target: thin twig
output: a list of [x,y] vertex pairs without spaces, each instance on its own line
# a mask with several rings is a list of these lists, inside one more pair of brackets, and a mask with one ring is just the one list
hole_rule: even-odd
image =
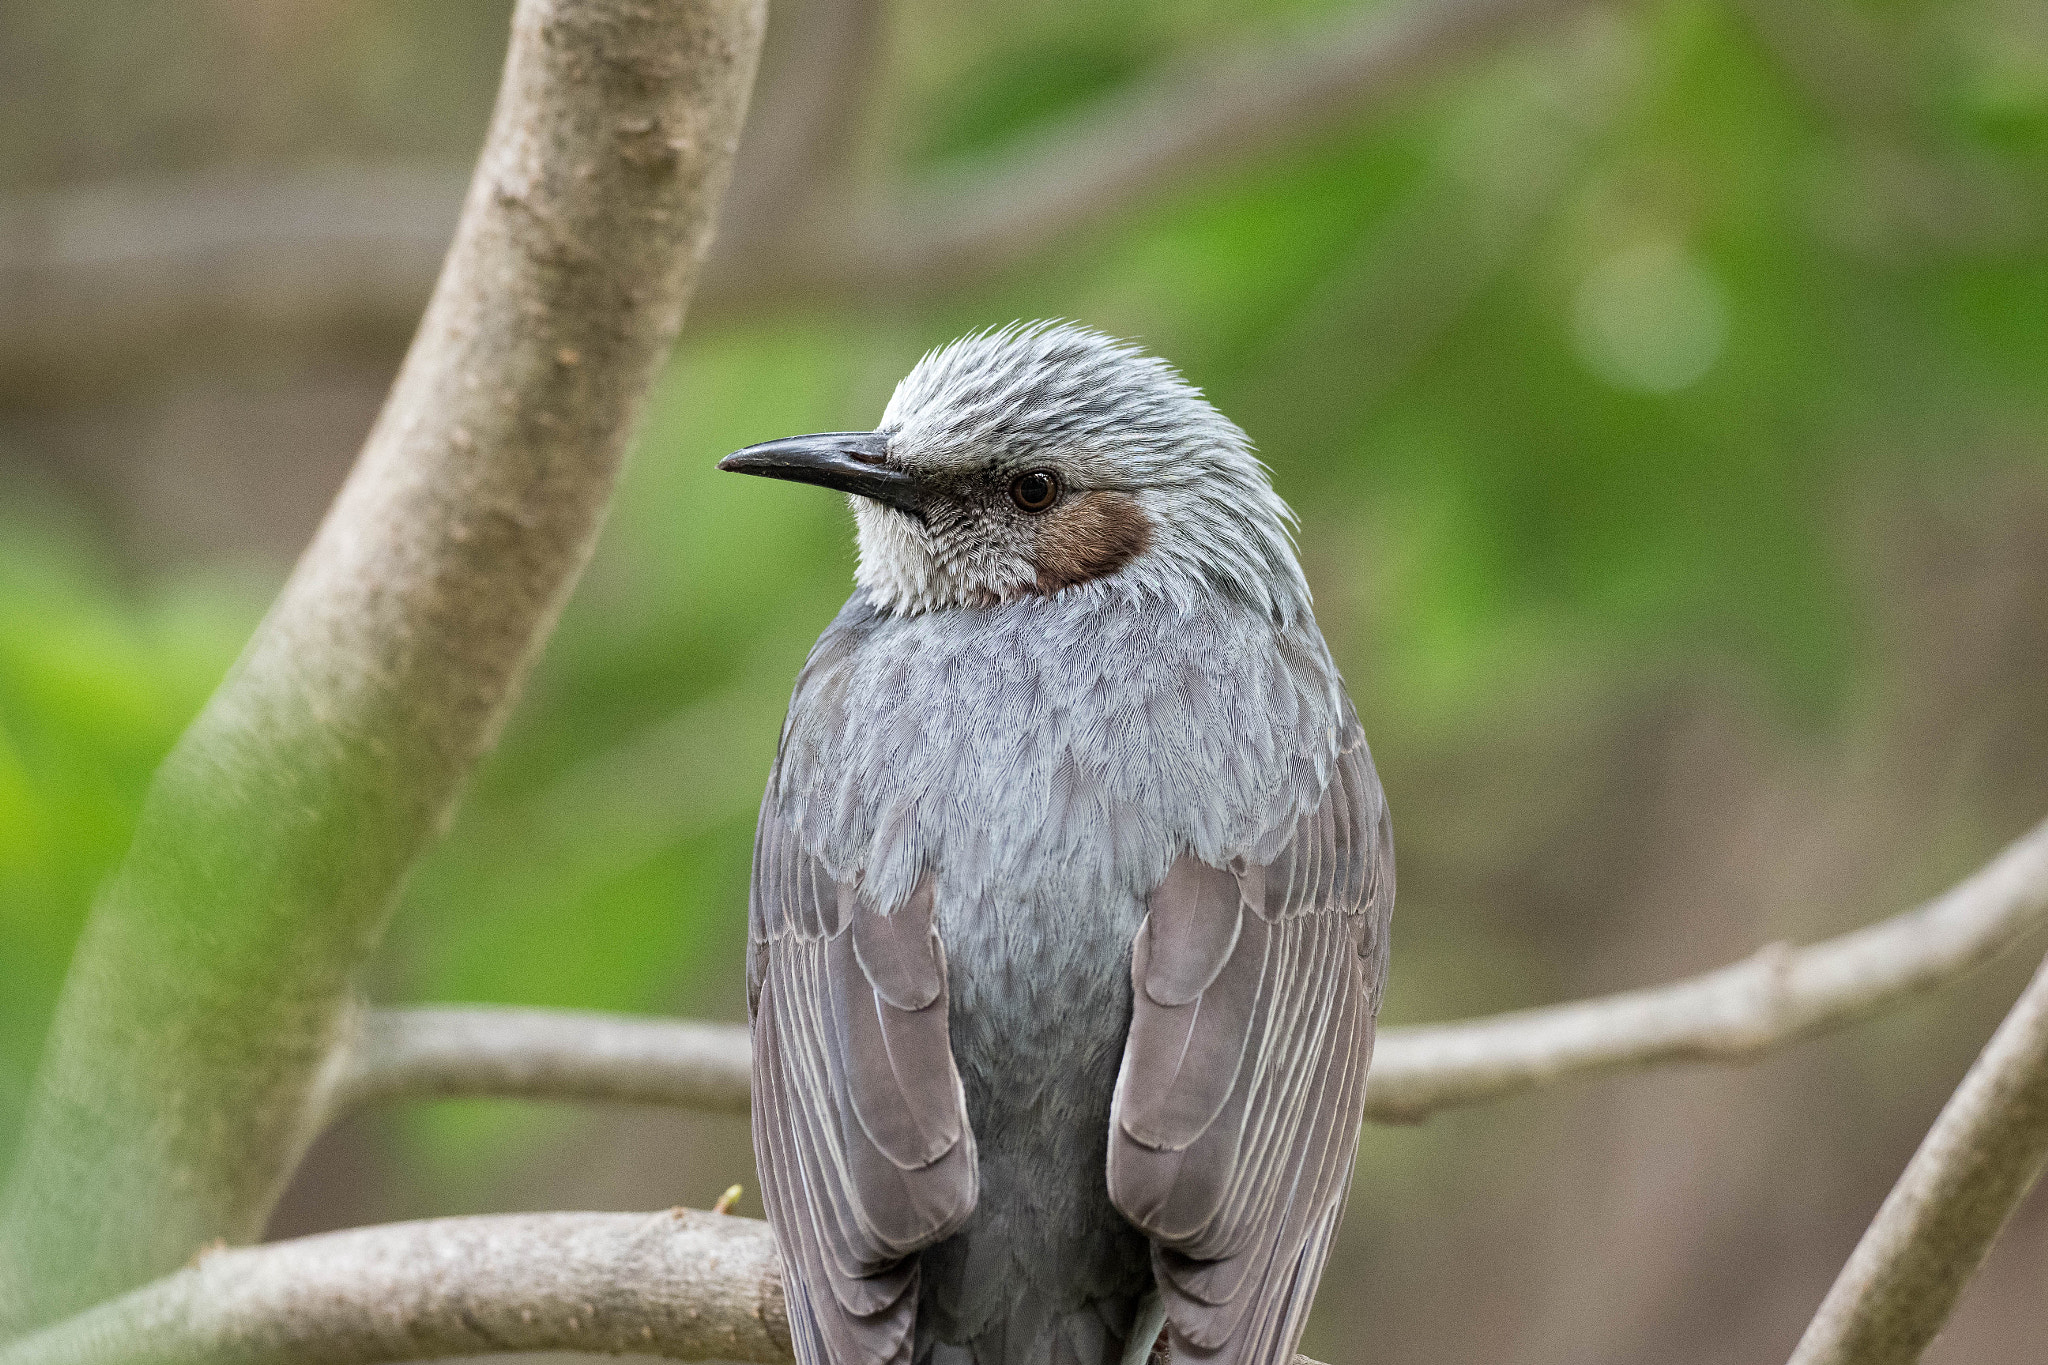
[[319,533],[233,670],[157,774],[126,857],[99,895],[71,968],[0,1215],[0,1337],[164,1274],[209,1242],[253,1239],[317,1126],[322,1072],[342,1035],[355,969],[376,943],[407,870],[449,819],[468,775],[494,741],[518,687],[588,557],[643,401],[674,337],[708,242],[747,100],[762,21],[761,0],[521,0],[494,118],[440,282],[382,415]]
[[2009,1217],[2048,1163],[2048,961],[2043,966],[1967,1073],[1855,1249],[1792,1355],[1792,1365],[1911,1365],[1934,1338]]
[[[1380,1036],[1368,1086],[1367,1116],[1377,1121],[1410,1122],[1443,1108],[1494,1100],[1575,1077],[1689,1060],[1738,1061],[1908,1001],[1959,979],[2048,921],[2048,821],[2044,821],[1951,891],[1915,910],[1800,950],[1776,945],[1742,962],[1666,986],[1454,1024],[1388,1030]],[[338,1102],[461,1094],[655,1102],[724,1110],[744,1108],[747,1041],[739,1028],[561,1011],[438,1008],[371,1012],[356,1049],[341,1063]]]
[[1396,1120],[1420,1118],[1439,1108],[1503,1097],[1571,1076],[1644,1067],[1677,1060],[1742,1061],[1796,1039],[1849,1023],[1952,982],[2011,946],[2048,920],[2048,820],[2003,849],[1993,861],[1930,903],[1870,926],[1799,950],[1774,944],[1748,960],[1672,985],[1457,1024],[1390,1031],[1379,1046],[1368,1088],[1373,1116]]
[[713,1112],[747,1113],[750,1093],[750,1043],[745,1026],[632,1017],[577,1011],[478,1006],[366,1011],[336,1079],[331,1106],[338,1112],[378,1099],[522,1096],[581,1101],[657,1103]]

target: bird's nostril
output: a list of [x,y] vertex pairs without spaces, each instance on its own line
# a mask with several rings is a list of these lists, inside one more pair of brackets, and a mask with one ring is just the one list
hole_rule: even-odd
[[849,449],[845,453],[848,457],[857,462],[869,465],[877,465],[883,463],[884,457],[882,453],[863,449]]

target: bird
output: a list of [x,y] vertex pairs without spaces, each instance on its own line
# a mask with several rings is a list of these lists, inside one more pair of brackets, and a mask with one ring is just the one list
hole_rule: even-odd
[[775,439],[725,456],[718,468],[846,493],[859,542],[853,592],[800,669],[761,806],[752,866],[746,974],[753,1049],[753,1138],[764,1205],[780,1250],[793,1350],[800,1365],[1143,1365],[1148,1359],[1238,1365],[1290,1363],[1349,1194],[1396,888],[1388,807],[1356,712],[1315,622],[1287,508],[1245,434],[1162,358],[1071,322],[1038,322],[976,332],[926,353],[895,388],[876,429]]

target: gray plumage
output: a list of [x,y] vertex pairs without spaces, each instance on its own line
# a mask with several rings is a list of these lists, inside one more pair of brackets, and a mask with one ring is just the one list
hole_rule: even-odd
[[1163,1305],[1176,1357],[1253,1365],[1289,1361],[1345,1202],[1385,961],[1394,872],[1386,808],[1359,725],[1313,621],[1281,505],[1240,432],[1162,363],[1078,328],[1039,325],[972,337],[927,356],[897,390],[878,433],[771,443],[728,458],[728,467],[853,489],[862,553],[857,592],[820,639],[799,679],[759,819],[747,974],[756,1046],[755,1144],[765,1199],[785,1257],[793,1334],[802,1364],[1105,1365],[1143,1356]]

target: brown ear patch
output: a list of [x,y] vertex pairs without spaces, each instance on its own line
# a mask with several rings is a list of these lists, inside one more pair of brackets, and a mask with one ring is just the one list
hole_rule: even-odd
[[1096,489],[1068,499],[1041,518],[1034,553],[1038,592],[1047,595],[1119,570],[1148,547],[1152,530],[1149,518],[1131,494]]

